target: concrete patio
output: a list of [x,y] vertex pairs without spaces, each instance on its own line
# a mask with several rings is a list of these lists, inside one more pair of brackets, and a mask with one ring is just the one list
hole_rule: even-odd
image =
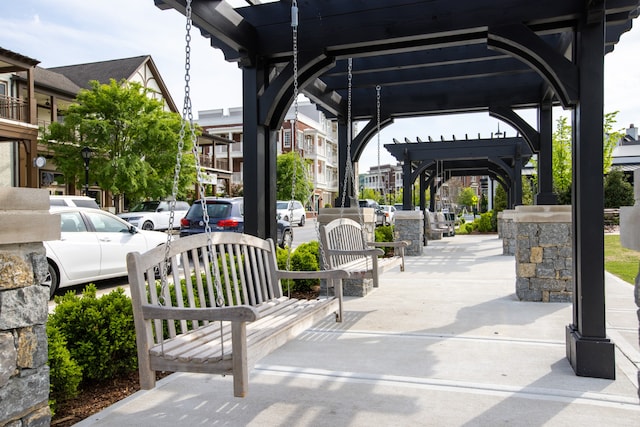
[[496,235],[458,236],[428,243],[423,256],[408,258],[405,273],[395,270],[382,275],[380,287],[365,298],[348,298],[345,305],[345,320],[339,325],[329,318],[261,360],[251,374],[249,394],[245,399],[232,398],[232,377],[177,373],[162,380],[154,390],[139,392],[84,421],[77,426],[183,426],[210,425],[239,426],[485,426],[506,425],[529,426],[573,426],[577,425],[640,426],[637,374],[640,361],[637,318],[632,285],[606,274],[608,335],[616,343],[616,381],[575,376],[565,356],[565,326],[572,321],[572,304],[519,302],[515,296],[515,258],[502,255],[502,244]]

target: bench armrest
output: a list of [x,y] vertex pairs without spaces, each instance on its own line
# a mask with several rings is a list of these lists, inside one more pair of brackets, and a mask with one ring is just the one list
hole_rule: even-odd
[[261,318],[259,311],[256,308],[249,306],[216,307],[186,308],[144,304],[142,307],[142,314],[145,319],[188,320],[211,321],[234,321],[251,322]]

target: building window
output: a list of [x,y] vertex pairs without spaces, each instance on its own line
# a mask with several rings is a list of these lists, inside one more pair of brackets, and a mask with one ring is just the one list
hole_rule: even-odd
[[303,131],[297,130],[296,133],[296,141],[297,149],[304,149],[303,144],[304,139],[304,135]]
[[283,142],[283,147],[286,148],[291,148],[291,132],[290,130],[286,130],[284,131]]

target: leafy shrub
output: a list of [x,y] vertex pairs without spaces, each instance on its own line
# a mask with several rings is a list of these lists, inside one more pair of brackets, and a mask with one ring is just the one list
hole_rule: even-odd
[[[319,271],[319,243],[316,241],[306,242],[297,247],[291,257],[291,271]],[[294,279],[292,290],[301,291],[308,291],[312,289],[312,287],[319,284],[319,279]]]
[[611,170],[604,180],[604,208],[618,208],[622,206],[634,206],[634,192],[633,187],[627,180],[623,172],[619,170]]
[[47,322],[59,331],[66,341],[71,358],[78,364],[83,374],[83,381],[100,381],[119,375],[135,371],[137,367],[136,341],[131,302],[121,287],[97,299],[95,285],[91,284],[84,289],[82,297],[77,296],[71,291],[62,296],[56,296],[55,301],[57,305]]
[[491,216],[491,227],[492,231],[497,231],[498,227],[498,222],[497,224],[498,218],[498,212],[495,210],[491,211],[490,210]]
[[393,242],[393,227],[389,225],[385,226],[381,226],[376,228],[375,231],[375,241],[378,242]]
[[[312,241],[310,242],[301,244],[295,250],[291,252],[289,271],[318,271],[320,266],[319,249],[319,245],[318,241]],[[288,290],[305,292],[310,290],[315,286],[319,284],[319,279],[297,279],[293,280],[282,280],[283,290],[286,294]],[[277,258],[278,268],[282,270],[287,270],[287,259],[290,255],[286,249],[277,249]]]
[[473,232],[474,228],[473,223],[466,223],[465,225],[464,223],[464,228],[467,234],[471,234]]
[[490,212],[485,212],[487,213],[482,213],[479,218],[474,221],[474,223],[477,223],[477,230],[480,232],[488,232],[495,231],[492,226],[492,220],[491,222],[492,213]]
[[48,339],[48,364],[50,368],[50,406],[53,413],[57,403],[77,396],[79,392],[78,389],[82,379],[82,370],[75,360],[73,360],[67,346],[67,341],[64,336],[56,326],[49,322],[46,326],[46,330]]
[[[388,225],[386,226],[380,226],[375,229],[375,242],[393,242],[394,238],[393,237],[393,233],[394,231],[393,226]],[[394,247],[386,247],[382,248],[385,252],[385,256],[394,256]]]

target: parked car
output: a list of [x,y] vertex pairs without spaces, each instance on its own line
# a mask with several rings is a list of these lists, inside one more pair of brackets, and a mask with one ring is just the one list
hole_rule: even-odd
[[360,207],[370,208],[374,208],[375,222],[375,226],[381,226],[385,225],[386,219],[385,213],[380,206],[375,200],[371,199],[363,199],[358,201]]
[[384,211],[385,217],[385,225],[393,225],[394,223],[394,218],[396,210],[395,206],[391,205],[381,205],[381,209]]
[[88,208],[100,209],[100,208],[95,199],[87,196],[73,195],[50,195],[50,207],[59,206],[81,207]]
[[60,215],[61,230],[61,240],[44,242],[48,264],[48,273],[45,283],[50,285],[51,298],[57,289],[73,285],[127,275],[126,258],[127,253],[136,251],[143,252],[167,242],[167,234],[161,232],[141,230],[108,212],[92,208],[68,207],[51,207],[50,213]]
[[277,201],[276,208],[278,217],[293,224],[297,224],[302,227],[305,223],[306,217],[306,212],[304,207],[301,202],[294,200],[290,201]]
[[[234,198],[205,198],[206,208],[209,218],[209,224],[213,232],[219,231],[228,232],[244,232],[244,200],[241,196]],[[201,201],[197,200],[191,206],[187,213],[181,221],[180,232],[180,237],[182,237],[205,232],[204,218]],[[277,244],[281,247],[290,246],[293,238],[291,226],[289,222],[278,218],[277,225]]]
[[[167,230],[169,227],[169,223],[171,211],[170,206],[171,201],[146,201],[136,205],[126,213],[120,213],[117,216],[144,230]],[[175,201],[173,228],[177,229],[180,228],[180,221],[186,214],[190,206],[187,202],[181,201]]]

